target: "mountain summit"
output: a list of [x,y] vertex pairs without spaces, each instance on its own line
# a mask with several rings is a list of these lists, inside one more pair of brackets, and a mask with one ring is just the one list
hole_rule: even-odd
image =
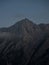
[[[36,29],[40,27],[36,25],[35,23],[33,23],[33,22],[26,18],[22,20],[15,23],[15,24],[7,28],[0,28],[0,31],[7,32],[8,30],[9,32],[17,32],[18,30],[21,30],[22,28],[27,28],[31,30],[33,28],[33,29]],[[24,29],[23,30],[24,30]]]

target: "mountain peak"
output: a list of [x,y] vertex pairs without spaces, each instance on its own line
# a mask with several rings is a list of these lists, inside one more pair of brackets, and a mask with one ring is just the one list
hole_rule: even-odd
[[23,20],[28,21],[30,20],[26,18]]
[[27,22],[32,21],[27,18],[25,18],[20,21]]
[[38,26],[30,20],[27,18],[24,19],[22,19],[22,20],[17,22],[13,25],[9,27],[7,28],[9,29],[1,29],[1,31],[7,31],[5,30],[12,32],[10,31],[14,32],[12,31],[17,32],[18,30],[18,34],[20,30],[21,32],[23,28],[23,30],[26,29],[29,31],[35,28],[35,29],[39,27]]
[[30,20],[31,19],[25,18],[20,21],[16,23],[27,24],[36,24],[34,23]]

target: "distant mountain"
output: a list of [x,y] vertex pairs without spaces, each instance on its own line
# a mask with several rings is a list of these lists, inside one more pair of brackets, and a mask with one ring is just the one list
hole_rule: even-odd
[[40,24],[38,25],[34,23],[26,18],[22,20],[18,22],[17,22],[13,25],[7,28],[0,28],[0,65],[49,65],[49,32],[48,34],[49,30],[49,24]]
[[23,29],[24,31],[24,27],[26,29],[27,27],[28,30],[33,29],[38,29],[40,27],[38,26],[31,21],[26,18],[22,20],[9,27],[7,28],[0,28],[0,31],[5,32],[20,32],[21,30],[21,33]]

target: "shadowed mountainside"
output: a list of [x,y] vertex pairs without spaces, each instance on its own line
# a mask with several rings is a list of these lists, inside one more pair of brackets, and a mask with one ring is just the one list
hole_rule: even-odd
[[27,19],[24,19],[7,28],[0,28],[0,65],[49,65],[49,24],[40,24],[38,25]]

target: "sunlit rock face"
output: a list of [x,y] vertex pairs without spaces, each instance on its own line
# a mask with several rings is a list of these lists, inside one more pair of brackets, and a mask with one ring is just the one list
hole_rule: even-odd
[[48,34],[49,30],[49,23],[47,27],[47,24],[42,24],[44,25],[40,24],[38,25],[34,23],[26,18],[22,20],[7,28],[0,28],[0,65],[49,65],[49,32]]

